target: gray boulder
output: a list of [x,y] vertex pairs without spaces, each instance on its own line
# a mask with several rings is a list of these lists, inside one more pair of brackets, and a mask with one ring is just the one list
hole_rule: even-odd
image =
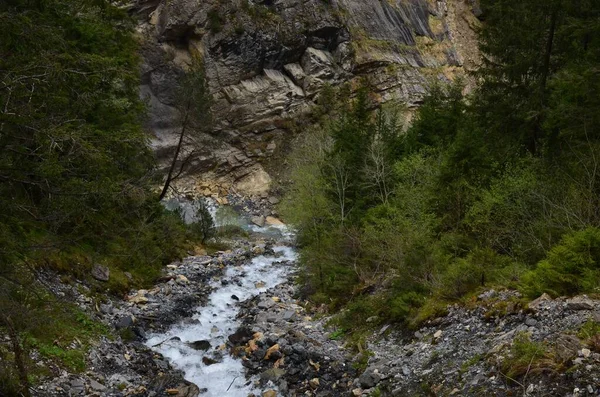
[[91,274],[94,279],[105,282],[109,281],[110,273],[110,272],[109,268],[103,265],[98,264],[94,264],[91,271]]

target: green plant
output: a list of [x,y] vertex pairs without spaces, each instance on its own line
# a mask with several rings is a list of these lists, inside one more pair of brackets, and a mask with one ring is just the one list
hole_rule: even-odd
[[246,31],[244,25],[240,22],[235,25],[234,30],[235,34],[239,35],[243,35],[245,32]]
[[208,27],[210,31],[214,34],[219,33],[222,29],[225,21],[221,14],[219,9],[216,7],[208,11],[207,15],[208,17]]
[[352,365],[354,369],[355,369],[359,372],[363,372],[367,369],[369,359],[375,354],[371,351],[366,349],[360,352],[355,360]]
[[600,334],[600,323],[597,322],[589,318],[581,327],[578,333],[578,337],[583,340],[587,340],[596,336]]
[[516,336],[513,341],[509,351],[501,365],[501,372],[510,380],[515,381],[527,376],[537,374],[548,371],[555,371],[558,367],[553,358],[547,346],[542,342],[536,342],[531,340],[528,334],[521,333]]
[[538,297],[542,292],[547,292],[554,296],[569,295],[585,292],[596,292],[600,287],[600,229],[591,227],[584,230],[571,233],[563,237],[560,243],[551,249],[546,259],[542,260],[533,271],[525,275],[524,291],[531,297]]
[[484,358],[481,354],[477,354],[465,361],[464,361],[460,368],[459,372],[461,373],[465,373],[473,366],[479,362]]
[[415,315],[410,318],[409,324],[412,329],[416,329],[427,321],[439,317],[444,317],[448,312],[448,308],[447,310],[448,303],[434,299],[428,299],[417,311]]
[[206,203],[204,199],[196,200],[197,206],[196,212],[194,217],[194,221],[190,228],[200,236],[200,241],[204,243],[215,234],[215,224],[212,216],[209,211]]
[[336,330],[329,335],[329,339],[334,340],[338,340],[342,338],[343,338],[346,333],[346,330],[342,328],[340,328]]
[[577,335],[592,351],[596,352],[600,352],[600,323],[597,322],[589,318],[581,327]]

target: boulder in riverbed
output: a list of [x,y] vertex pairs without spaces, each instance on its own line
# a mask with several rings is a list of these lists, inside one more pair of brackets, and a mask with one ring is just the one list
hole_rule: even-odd
[[201,350],[205,351],[210,349],[211,347],[211,343],[206,340],[199,340],[197,341],[196,341],[188,343],[189,346],[196,350]]
[[253,333],[251,329],[247,327],[240,327],[236,332],[228,337],[229,342],[236,346],[244,344],[251,340],[253,336]]

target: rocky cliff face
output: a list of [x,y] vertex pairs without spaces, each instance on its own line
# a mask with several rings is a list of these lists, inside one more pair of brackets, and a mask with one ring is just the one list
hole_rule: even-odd
[[176,82],[184,71],[192,53],[203,56],[214,101],[213,111],[216,122],[212,131],[196,139],[192,169],[203,174],[204,178],[246,194],[260,194],[268,189],[272,179],[263,166],[289,141],[288,120],[307,114],[324,86],[350,82],[353,87],[364,77],[372,88],[374,100],[381,103],[393,101],[404,104],[408,110],[418,106],[431,80],[450,80],[477,66],[478,58],[474,28],[477,24],[478,8],[474,0],[256,0],[138,0],[132,9],[141,19],[139,30],[143,46],[143,76],[141,94],[149,103],[150,115],[148,126],[155,134],[154,145],[159,155],[167,155],[175,145],[179,123],[177,111],[174,107]]

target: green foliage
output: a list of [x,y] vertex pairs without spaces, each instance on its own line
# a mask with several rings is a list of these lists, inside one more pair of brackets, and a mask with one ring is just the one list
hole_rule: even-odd
[[431,298],[426,300],[424,304],[417,309],[416,309],[414,314],[409,317],[408,325],[412,328],[418,328],[427,321],[439,317],[444,316],[448,313],[447,306],[447,302]]
[[[153,173],[154,159],[141,124],[145,109],[139,98],[139,70],[138,45],[133,35],[135,23],[124,10],[105,0],[52,0],[36,1],[11,0],[0,3],[0,22],[3,27],[3,38],[0,42],[0,204],[3,210],[0,214],[0,326],[2,332],[13,329],[17,340],[26,353],[32,348],[74,370],[84,370],[83,359],[89,340],[102,332],[95,323],[45,292],[44,286],[35,280],[37,268],[46,266],[81,279],[88,279],[94,291],[107,288],[116,293],[122,293],[132,285],[148,285],[159,273],[162,265],[180,255],[192,236],[177,216],[163,209],[152,189],[155,179]],[[95,262],[110,266],[111,276],[108,284],[92,280],[89,271]],[[23,383],[28,377],[17,365],[15,369]],[[25,362],[24,369],[34,369],[34,364]],[[12,354],[16,365],[18,356],[15,350]],[[126,277],[125,272],[131,273],[132,281]],[[78,339],[76,349],[70,346]]]
[[340,328],[330,334],[329,339],[333,340],[337,340],[341,338],[345,333],[346,332],[344,329]]
[[207,15],[208,17],[208,29],[214,34],[219,33],[222,29],[225,21],[217,7],[215,7],[208,11]]
[[600,323],[597,322],[589,318],[581,327],[577,335],[581,340],[590,340],[600,335]]
[[414,326],[444,312],[448,302],[463,301],[483,288],[502,286],[524,289],[531,297],[546,291],[556,295],[598,291],[600,277],[595,250],[600,224],[600,129],[600,76],[597,66],[600,62],[600,3],[587,0],[575,3],[559,0],[543,3],[532,0],[484,0],[486,20],[479,35],[485,63],[477,74],[478,87],[466,98],[462,82],[432,84],[411,125],[404,133],[394,113],[372,112],[366,86],[340,97],[330,88],[324,90],[314,118],[321,125],[314,131],[303,135],[290,159],[293,183],[281,211],[298,230],[304,290],[314,300],[337,308],[345,306],[338,319],[350,335],[362,326],[367,314],[378,317],[378,322],[393,321]]
[[555,296],[570,295],[586,292],[598,292],[600,287],[600,228],[588,228],[568,235],[562,239],[561,243],[552,248],[548,254],[547,258],[539,262],[534,270],[526,275],[525,290],[529,296],[534,297],[539,296],[542,292],[547,292]]
[[202,199],[198,201],[198,207],[196,213],[194,217],[195,221],[191,226],[192,232],[196,232],[200,236],[199,240],[203,243],[208,239],[212,237],[215,233],[215,227],[213,218],[209,211],[205,200]]
[[143,108],[138,96],[137,45],[132,35],[133,23],[124,12],[106,2],[51,2],[40,8],[24,2],[16,1],[0,7],[0,16],[8,38],[0,44],[0,79],[3,85],[1,96],[5,105],[0,113],[1,132],[0,137],[0,203],[5,210],[0,216],[2,248],[0,254],[2,262],[11,263],[26,257],[33,263],[49,263],[48,258],[61,254],[61,271],[70,269],[80,274],[86,270],[77,268],[101,257],[112,257],[113,266],[146,276],[147,269],[155,269],[179,252],[182,243],[172,244],[174,238],[182,237],[185,230],[156,203],[150,188],[149,172],[153,166],[153,159],[140,123]]
[[[573,122],[582,115],[581,110],[599,106],[597,96],[588,92],[598,80],[596,66],[599,58],[598,41],[600,6],[594,1],[571,2],[562,0],[554,0],[547,2],[508,0],[497,1],[487,0],[481,2],[487,18],[480,36],[481,51],[486,54],[484,67],[479,71],[483,84],[477,98],[477,106],[481,109],[482,122],[493,136],[500,140],[500,144],[515,144],[535,153],[544,147],[555,151],[570,139],[563,133],[570,129],[582,133],[581,124]],[[579,102],[572,102],[575,86],[568,87],[576,74],[580,83],[584,80],[591,84],[575,95],[579,95]],[[558,102],[564,108],[567,102],[574,105],[572,114],[556,112]],[[559,114],[565,128],[545,128]],[[571,95],[558,97],[557,87],[571,91]],[[585,111],[587,120],[597,117]],[[597,129],[597,124],[588,124],[588,128]]]
[[416,151],[423,147],[438,147],[447,146],[452,143],[459,129],[464,113],[466,105],[463,101],[462,91],[464,87],[461,81],[457,81],[447,88],[436,82],[431,86],[423,105],[420,107],[416,117],[407,133],[406,140],[406,148],[410,151]]
[[373,352],[369,350],[364,350],[359,353],[359,354],[357,359],[353,362],[353,366],[357,371],[362,372],[367,369],[369,358],[373,356]]
[[239,236],[247,236],[248,232],[243,227],[242,218],[232,206],[219,206],[215,216],[215,234],[217,238],[223,237],[228,238]]
[[501,366],[501,371],[509,380],[514,381],[526,376],[538,374],[542,372],[555,370],[557,366],[552,357],[547,346],[542,342],[532,341],[528,334],[521,334],[516,336],[512,343],[510,350],[504,359]]

